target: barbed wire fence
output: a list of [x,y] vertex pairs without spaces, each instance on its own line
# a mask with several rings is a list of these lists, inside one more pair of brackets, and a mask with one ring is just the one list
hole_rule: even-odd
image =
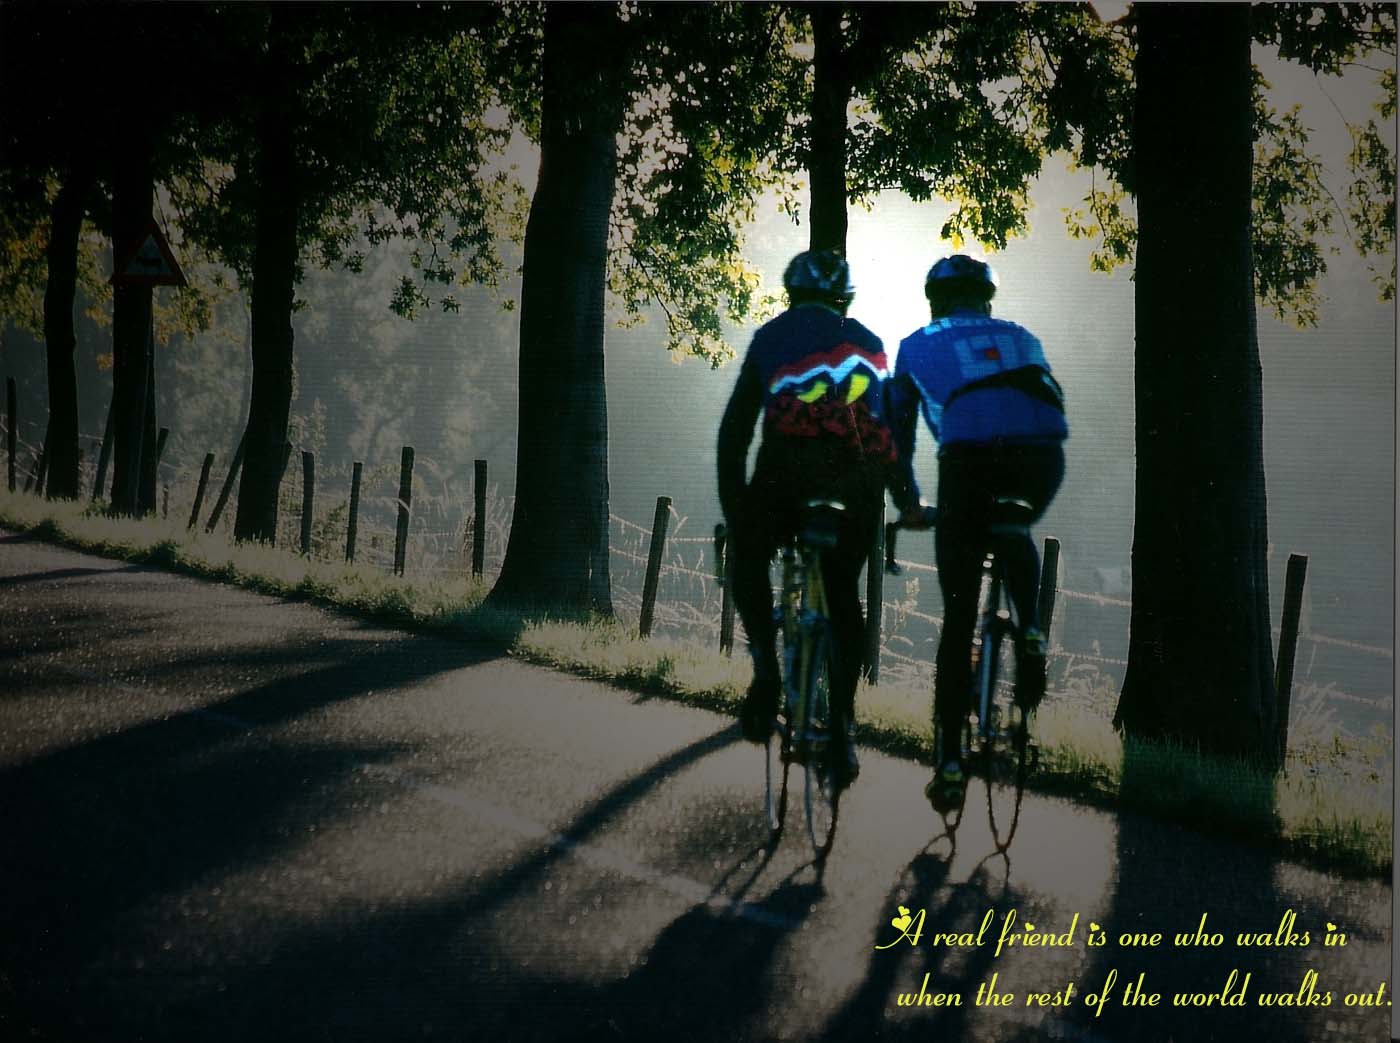
[[[312,451],[293,445],[281,483],[275,545],[298,548],[315,560],[344,561],[351,542],[355,564],[421,581],[465,580],[479,570],[482,583],[493,583],[504,558],[514,501],[489,481],[487,462],[479,461],[465,489],[438,460],[405,447],[405,459],[352,465],[306,461]],[[650,525],[612,514],[608,531],[614,613],[625,627],[638,628],[647,614],[646,632],[719,649],[724,637],[723,551],[714,532],[663,497],[666,522],[659,549]],[[1124,676],[1131,600],[1061,587],[1054,591],[1050,651],[1052,688],[1101,709],[1115,699]],[[901,577],[885,577],[878,632],[882,681],[931,688],[936,648],[943,624],[936,566],[900,558]],[[1356,692],[1338,686],[1339,655],[1369,660],[1393,674],[1393,649],[1305,629],[1297,631],[1298,665],[1293,682],[1312,702],[1305,712],[1389,719],[1394,692]],[[233,540],[237,473],[229,474],[236,453],[225,447],[221,463],[217,449],[205,483],[193,456],[168,454],[157,464],[157,513],[185,519]],[[44,447],[15,429],[13,463],[17,489],[43,495]],[[94,502],[105,501],[112,478],[110,466],[102,477],[107,488],[95,488],[104,437],[85,434],[80,437],[82,485]],[[732,644],[744,648],[741,622]],[[655,572],[648,606],[648,571]],[[214,493],[227,487],[227,505]],[[1272,628],[1277,642],[1283,627]]]

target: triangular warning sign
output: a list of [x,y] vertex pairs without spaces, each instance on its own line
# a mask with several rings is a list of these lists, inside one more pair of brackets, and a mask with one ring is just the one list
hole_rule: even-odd
[[110,281],[114,285],[141,286],[186,286],[186,280],[165,238],[153,220],[138,241],[138,247],[122,263],[117,265]]

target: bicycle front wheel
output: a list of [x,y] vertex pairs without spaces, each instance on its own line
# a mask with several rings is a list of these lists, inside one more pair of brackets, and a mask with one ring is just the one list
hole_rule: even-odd
[[1026,717],[1014,700],[1015,648],[1014,630],[994,619],[983,633],[984,661],[978,675],[979,722],[977,731],[980,741],[977,762],[985,783],[988,821],[997,848],[1004,851],[1014,838],[1021,812],[1027,766],[1028,733]]
[[771,837],[777,837],[783,828],[788,800],[788,776],[790,761],[785,725],[780,729],[775,729],[769,736],[765,746],[765,817]]
[[979,656],[974,676],[973,707],[977,717],[975,753],[989,780],[1005,774],[1005,756],[1012,749],[1011,736],[1019,720],[1013,697],[1014,659],[1014,641],[1006,625],[994,616],[984,621],[979,634]]

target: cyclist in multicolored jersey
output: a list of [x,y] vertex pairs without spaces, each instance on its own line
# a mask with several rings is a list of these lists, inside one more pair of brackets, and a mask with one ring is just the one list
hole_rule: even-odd
[[[900,463],[890,492],[906,523],[917,525],[923,505],[911,465],[919,411],[940,445],[935,549],[945,613],[936,663],[934,715],[945,753],[926,792],[940,810],[960,804],[964,779],[961,758],[961,728],[968,715],[971,681],[970,649],[975,627],[982,560],[988,545],[992,508],[997,497],[1021,498],[1032,506],[1037,521],[1056,494],[1064,476],[1063,442],[1068,435],[1062,396],[1038,339],[1016,323],[990,317],[998,280],[988,265],[961,254],[941,259],[927,273],[925,288],[933,321],[901,341],[889,393],[891,421]],[[1039,628],[1036,592],[1040,561],[1035,544],[1028,535],[1008,549],[1009,587],[1024,632],[1017,665],[1017,700],[1028,710],[1038,705],[1045,689],[1045,639]]]
[[[823,553],[822,564],[834,640],[831,703],[833,737],[840,782],[849,783],[859,772],[854,742],[854,695],[863,659],[863,622],[857,582],[883,511],[884,493],[894,459],[893,439],[884,414],[888,362],[880,339],[846,313],[854,292],[847,263],[836,251],[806,251],[791,260],[783,279],[791,307],[756,331],[720,425],[718,437],[718,485],[733,554],[734,600],[748,638],[754,673],[740,716],[745,739],[762,743],[772,731],[780,690],[769,566],[776,548],[794,533],[803,507],[814,498],[839,501],[843,506],[835,548]],[[763,434],[751,480],[745,480],[748,449],[760,414]]]

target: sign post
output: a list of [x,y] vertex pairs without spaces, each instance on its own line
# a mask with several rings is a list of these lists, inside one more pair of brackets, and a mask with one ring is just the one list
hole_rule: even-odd
[[187,285],[187,281],[165,237],[153,219],[139,240],[136,249],[116,264],[110,282],[112,286],[141,287],[170,286],[182,287]]
[[[187,281],[159,225],[151,219],[140,237],[135,238],[136,248],[127,255],[116,261],[110,283],[115,289],[150,289],[159,286],[186,287]],[[137,413],[141,419],[139,427],[140,435],[127,447],[123,458],[126,464],[124,471],[136,485],[137,491],[133,501],[140,514],[141,462],[146,451],[145,440],[147,426],[154,428],[154,422],[147,424],[147,413],[153,410],[154,324],[153,313],[149,311],[141,401]]]

